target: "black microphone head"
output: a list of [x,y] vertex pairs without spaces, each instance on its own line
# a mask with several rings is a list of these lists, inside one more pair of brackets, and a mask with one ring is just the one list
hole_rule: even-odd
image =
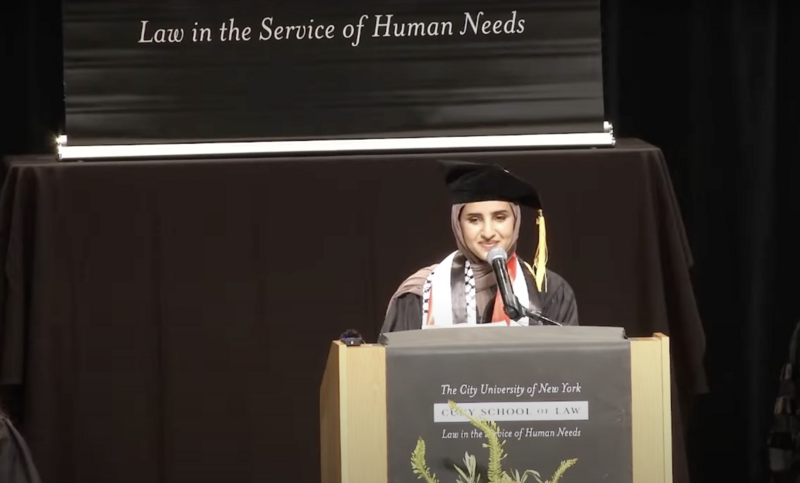
[[506,263],[507,259],[507,253],[503,248],[499,247],[495,247],[490,250],[487,256],[487,260],[490,264],[496,260],[501,260]]

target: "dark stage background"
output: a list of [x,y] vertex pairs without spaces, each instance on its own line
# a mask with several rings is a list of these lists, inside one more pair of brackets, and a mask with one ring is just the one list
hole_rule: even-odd
[[[14,162],[0,197],[0,266],[6,267],[0,290],[4,312],[2,382],[23,385],[22,420],[45,479],[54,483],[137,482],[186,483],[279,480],[318,482],[318,389],[330,343],[349,327],[358,330],[370,341],[376,341],[388,300],[401,281],[416,269],[442,259],[454,248],[447,195],[433,155],[359,156],[92,163],[58,163],[53,159]],[[538,184],[548,216],[549,267],[569,281],[577,296],[582,324],[623,327],[631,337],[666,332],[671,338],[676,483],[687,482],[682,426],[690,398],[705,388],[701,357],[704,339],[689,279],[690,254],[661,151],[640,141],[626,140],[613,149],[460,154],[457,158],[496,162]],[[526,209],[519,253],[531,260],[537,241],[533,213]],[[283,462],[303,454],[303,474]]]
[[[618,136],[637,136],[664,149],[687,229],[694,258],[694,286],[708,340],[707,363],[711,393],[700,399],[694,419],[690,457],[696,481],[715,481],[760,483],[766,480],[765,442],[780,361],[784,357],[791,326],[800,315],[796,304],[800,238],[794,226],[800,214],[800,191],[794,188],[800,172],[796,142],[800,115],[795,61],[800,53],[800,19],[795,2],[737,0],[723,3],[611,0],[603,1],[605,108]],[[0,32],[5,54],[2,73],[4,90],[0,96],[0,148],[4,154],[49,152],[63,118],[59,44],[53,39],[60,35],[58,2],[51,0],[19,0],[0,2]],[[601,199],[593,204],[603,212]]]

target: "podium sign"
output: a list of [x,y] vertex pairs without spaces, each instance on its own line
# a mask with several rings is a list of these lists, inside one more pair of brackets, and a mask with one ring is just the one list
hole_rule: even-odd
[[410,482],[423,474],[423,481],[454,482],[490,481],[500,481],[497,476],[505,473],[517,482],[528,471],[528,481],[535,482],[533,471],[543,481],[554,481],[561,474],[566,482],[591,483],[598,481],[632,482],[630,343],[619,328],[513,327],[508,328],[455,328],[436,331],[412,331],[385,335],[388,462],[388,483]]
[[606,133],[603,100],[600,1],[544,0],[475,1],[351,0],[282,0],[170,1],[63,0],[64,72],[67,147],[293,140],[534,134]]
[[662,334],[625,340],[620,329],[597,327],[526,327],[522,328],[453,328],[393,333],[382,336],[381,343],[350,347],[340,341],[333,341],[320,389],[321,483],[454,482],[592,483],[599,481],[646,483],[672,483],[671,409],[669,339]]

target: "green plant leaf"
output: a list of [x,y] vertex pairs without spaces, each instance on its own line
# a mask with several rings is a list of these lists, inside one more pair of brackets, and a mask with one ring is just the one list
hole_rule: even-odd
[[566,471],[568,469],[573,466],[578,462],[577,458],[573,458],[568,460],[562,461],[560,465],[551,478],[547,483],[558,483],[558,482]]
[[[502,462],[508,455],[504,452],[505,440],[500,441],[497,435],[500,431],[499,426],[493,421],[483,418],[475,418],[468,414],[453,401],[447,401],[450,407],[464,417],[474,426],[481,431],[486,441],[481,444],[482,448],[489,449],[489,455],[487,469],[487,483],[526,483],[529,476],[533,476],[537,483],[558,483],[566,471],[577,463],[577,458],[562,461],[560,465],[549,480],[543,481],[539,472],[534,470],[525,470],[522,474],[517,470],[511,470],[510,473],[502,469]],[[411,464],[413,472],[419,479],[423,479],[428,483],[440,483],[427,465],[425,457],[425,441],[420,437],[411,457]],[[457,465],[453,465],[458,473],[457,483],[480,483],[482,475],[476,472],[477,461],[475,456],[465,452],[463,461],[466,472]]]
[[482,446],[489,449],[489,460],[487,470],[488,483],[502,483],[510,480],[508,474],[502,470],[502,461],[506,456],[503,450],[505,441],[499,441],[497,434],[500,429],[495,422],[482,418],[478,419],[468,414],[453,401],[451,400],[447,402],[451,408],[470,421],[474,426],[482,431],[487,440]]
[[425,451],[426,447],[423,439],[419,437],[415,448],[411,457],[411,464],[413,473],[417,475],[419,479],[424,479],[428,483],[439,483],[438,479],[431,472],[427,465],[425,457]]
[[458,483],[471,483],[471,479],[459,466],[454,464],[453,466],[459,474],[461,476],[457,479]]

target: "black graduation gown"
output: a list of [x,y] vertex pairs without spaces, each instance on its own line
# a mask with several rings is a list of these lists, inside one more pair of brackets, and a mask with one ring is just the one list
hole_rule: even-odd
[[41,481],[26,443],[21,435],[7,418],[0,415],[0,482],[5,483],[41,483]]
[[[542,308],[542,315],[554,321],[567,325],[575,326],[579,325],[577,304],[573,290],[563,278],[554,272],[547,270],[547,292],[537,292],[535,282],[529,271],[522,270],[533,298],[534,305]],[[400,296],[389,306],[384,322],[381,333],[421,329],[422,307],[421,297],[414,294],[408,293]],[[484,323],[491,320],[494,304],[489,302],[483,314],[478,314],[477,324]],[[496,293],[496,285],[492,290],[492,301]]]

